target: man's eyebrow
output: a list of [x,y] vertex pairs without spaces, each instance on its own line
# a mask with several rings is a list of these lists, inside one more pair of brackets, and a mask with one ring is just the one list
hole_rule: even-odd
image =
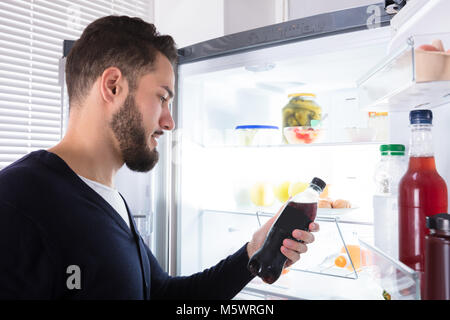
[[171,89],[167,86],[160,86],[163,88],[168,92],[170,98],[173,98],[174,96],[174,94]]

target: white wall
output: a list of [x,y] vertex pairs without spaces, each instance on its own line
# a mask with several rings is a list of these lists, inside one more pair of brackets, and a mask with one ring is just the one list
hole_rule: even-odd
[[160,33],[171,35],[176,41],[178,48],[180,48],[200,42],[219,37],[224,35],[224,15],[223,0],[154,0],[154,10],[155,24]]
[[296,19],[319,14],[329,12],[341,10],[356,7],[369,5],[382,2],[382,0],[288,0],[288,20]]
[[153,20],[158,30],[163,34],[169,34],[174,38],[179,48],[226,35],[281,22],[322,13],[378,3],[383,0],[150,0],[153,4]]
[[285,15],[286,7],[285,9],[286,0],[224,0],[224,30],[225,34],[230,34],[265,26],[285,21]]

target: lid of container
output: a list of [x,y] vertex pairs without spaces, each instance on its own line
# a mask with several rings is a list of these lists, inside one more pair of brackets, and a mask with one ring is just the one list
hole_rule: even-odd
[[311,184],[313,184],[319,187],[321,190],[322,192],[325,189],[326,185],[326,183],[322,180],[320,178],[314,177],[311,182]]
[[388,112],[376,112],[370,111],[372,112],[368,112],[369,117],[384,116],[388,116]]
[[389,147],[390,155],[397,155],[401,156],[405,155],[405,145],[401,144],[389,144]]
[[386,155],[388,154],[389,146],[388,144],[384,144],[379,146],[381,147],[379,148],[382,155]]
[[240,126],[236,126],[235,129],[280,129],[276,126],[266,125],[238,125]]
[[312,93],[290,93],[292,94],[288,94],[288,97],[306,96],[314,97],[315,99],[316,95]]
[[433,115],[431,110],[414,110],[410,111],[409,120],[410,118],[410,124],[432,124]]
[[441,213],[431,216],[427,216],[426,219],[426,226],[427,228],[441,231],[450,231],[450,214],[445,213]]
[[405,146],[401,144],[384,144],[380,146],[380,149],[381,155],[396,155],[403,156],[405,151]]

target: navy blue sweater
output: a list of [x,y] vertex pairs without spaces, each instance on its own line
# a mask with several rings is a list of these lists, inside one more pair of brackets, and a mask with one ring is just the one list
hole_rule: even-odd
[[[80,179],[60,157],[45,150],[38,150],[27,155],[0,171],[0,299],[231,299],[253,278],[246,268],[248,258],[245,245],[234,254],[219,262],[216,266],[190,276],[172,277],[162,270],[156,259],[137,232],[131,216],[131,230],[116,211],[98,194]],[[80,268],[76,271],[69,266]]]

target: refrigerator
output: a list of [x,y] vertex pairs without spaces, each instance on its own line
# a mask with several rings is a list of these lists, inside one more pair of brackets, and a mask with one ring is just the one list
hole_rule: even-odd
[[[448,133],[450,82],[446,80],[420,82],[417,77],[414,49],[439,37],[450,49],[450,30],[446,30],[445,17],[434,18],[446,9],[446,1],[411,0],[399,11],[386,10],[386,2],[307,17],[225,36],[179,49],[179,61],[176,71],[175,99],[171,108],[176,127],[159,140],[160,162],[150,173],[133,173],[124,166],[118,173],[115,184],[127,201],[143,237],[163,268],[171,275],[190,275],[212,266],[250,241],[254,232],[280,209],[284,200],[316,176],[327,182],[329,198],[347,200],[352,206],[338,211],[319,207],[316,219],[320,227],[306,253],[271,286],[256,276],[234,299],[420,299],[419,278],[417,273],[374,245],[374,213],[373,204],[375,167],[380,159],[380,144],[402,143],[408,148],[409,140],[408,113],[415,108],[432,108],[434,116],[434,148],[438,171],[448,183],[450,176],[450,161],[444,138]],[[315,132],[320,134],[308,143],[290,143],[286,140],[283,110],[296,95],[303,95],[320,107],[321,117]],[[62,89],[62,128],[67,121],[67,97]],[[347,266],[339,268],[333,263],[335,255],[344,255],[348,261]],[[73,41],[65,41],[64,52],[66,57]]]
[[[432,108],[435,118],[433,131],[438,172],[448,181],[450,165],[444,139],[438,139],[448,133],[447,124],[450,85],[448,80],[420,82],[416,74],[414,49],[439,37],[449,49],[449,35],[430,19],[439,11],[422,1],[421,10],[430,11],[427,18],[417,16],[417,2],[411,1],[395,15],[386,10],[385,3],[348,9],[304,18],[229,35],[179,49],[180,57],[177,72],[176,98],[172,110],[176,125],[165,146],[164,166],[159,168],[169,186],[161,189],[170,195],[162,211],[166,225],[160,225],[167,248],[159,256],[171,275],[187,275],[206,269],[237,250],[250,239],[259,226],[276,213],[283,203],[276,195],[283,183],[307,183],[316,175],[327,182],[331,198],[350,200],[351,208],[337,212],[319,208],[316,220],[321,227],[307,253],[272,285],[266,284],[256,277],[235,299],[420,299],[419,280],[417,273],[375,246],[372,198],[375,192],[374,171],[380,156],[380,144],[400,143],[406,146],[408,152],[409,138],[408,113],[415,108]],[[314,102],[321,107],[320,139],[308,144],[291,144],[284,141],[283,109],[294,94],[314,94]],[[338,253],[350,254],[357,247],[362,261],[355,261],[347,268],[336,268],[330,261]],[[428,20],[429,31],[419,25],[423,19]],[[390,22],[395,21],[395,31]]]

